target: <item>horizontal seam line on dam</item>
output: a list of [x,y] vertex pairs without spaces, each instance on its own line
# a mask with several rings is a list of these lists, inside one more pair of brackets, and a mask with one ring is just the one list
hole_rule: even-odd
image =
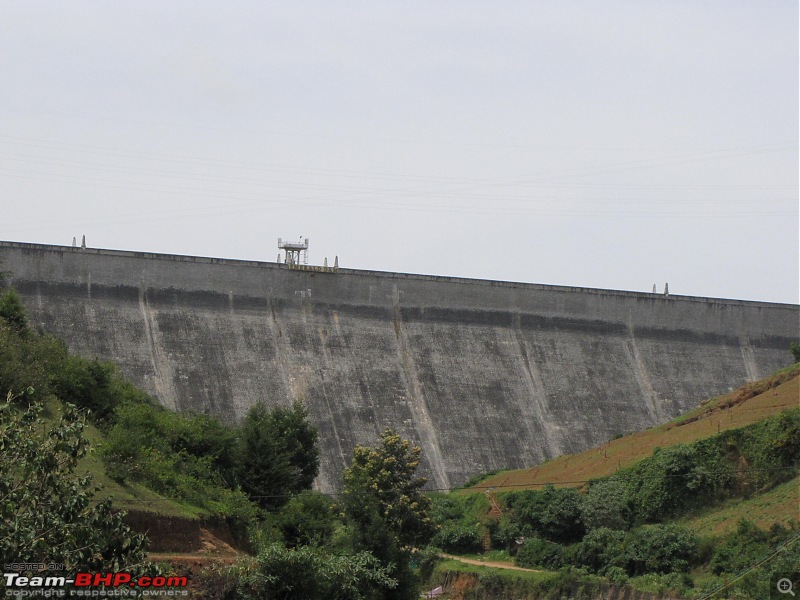
[[[682,302],[709,303],[737,306],[756,306],[799,310],[800,305],[787,303],[669,294],[572,286],[459,277],[343,268],[339,268],[338,272],[317,272],[298,270],[299,273],[308,273],[312,275],[342,275],[461,284],[491,287],[548,291],[564,293],[577,293],[598,296],[625,297],[656,300],[666,300]],[[89,248],[21,242],[0,241],[0,249],[9,248],[56,253],[67,252],[86,255],[108,256],[132,259],[143,259],[236,267],[245,267],[272,270],[291,271],[286,266],[274,262],[160,253],[151,253],[138,251]]]

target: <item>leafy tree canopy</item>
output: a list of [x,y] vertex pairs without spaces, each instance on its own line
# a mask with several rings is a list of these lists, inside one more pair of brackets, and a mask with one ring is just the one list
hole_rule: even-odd
[[316,428],[310,423],[306,409],[296,402],[291,409],[280,408],[270,411],[265,404],[260,403],[253,406],[248,413],[241,428],[241,461],[239,469],[239,478],[242,488],[250,497],[264,508],[274,509],[283,505],[292,494],[310,488],[319,470],[319,451],[317,441],[318,434]]
[[279,600],[315,600],[324,598],[334,600],[363,600],[382,597],[382,593],[397,587],[397,581],[391,577],[388,568],[381,565],[375,557],[365,551],[346,556],[326,554],[323,550],[307,546],[289,550],[279,545],[271,545],[260,552],[254,566],[241,568],[233,588],[226,597],[246,600],[267,598]]
[[18,331],[21,332],[27,327],[27,314],[23,305],[18,295],[15,290],[10,289],[0,297],[0,319],[2,319]]
[[415,475],[420,463],[421,449],[403,438],[393,429],[387,429],[381,434],[379,444],[374,447],[357,446],[354,450],[352,465],[344,472],[343,506],[353,528],[353,545],[356,550],[371,552],[385,567],[392,569],[391,574],[397,581],[397,587],[385,591],[383,597],[388,600],[414,598],[417,593],[417,584],[415,576],[410,568],[411,548],[425,546],[438,528],[430,516],[430,500],[421,491],[427,480]]
[[6,400],[0,404],[0,535],[0,559],[3,563],[18,562],[46,562],[63,563],[67,570],[91,570],[106,571],[133,568],[144,559],[146,537],[133,532],[123,523],[121,514],[112,512],[110,501],[92,505],[89,476],[80,477],[74,472],[79,459],[86,454],[88,443],[83,434],[85,419],[73,406],[67,405],[56,424],[49,424],[41,417],[42,405],[34,404],[23,410],[15,406],[9,393]]
[[357,446],[354,450],[352,465],[344,473],[344,499],[345,505],[356,522],[362,521],[373,509],[385,525],[398,539],[403,546],[425,545],[436,531],[436,526],[430,516],[430,501],[421,491],[426,482],[425,478],[414,476],[420,464],[421,448],[403,439],[394,429],[387,429],[381,434],[379,446],[373,447]]

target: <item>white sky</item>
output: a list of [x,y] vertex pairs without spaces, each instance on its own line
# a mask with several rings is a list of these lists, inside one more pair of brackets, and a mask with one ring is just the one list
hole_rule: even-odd
[[97,247],[275,261],[278,238],[310,237],[310,263],[338,254],[345,267],[646,291],[669,282],[671,293],[798,303],[798,5],[797,0],[630,2],[200,2],[39,2],[3,0],[0,6],[0,239],[71,245],[73,235]]

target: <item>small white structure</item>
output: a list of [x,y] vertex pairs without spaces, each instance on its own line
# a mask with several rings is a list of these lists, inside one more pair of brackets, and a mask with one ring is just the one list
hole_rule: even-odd
[[307,265],[308,261],[308,257],[307,253],[309,244],[309,238],[301,238],[299,242],[295,242],[283,241],[280,237],[278,240],[278,248],[285,251],[284,259],[284,263],[291,266],[300,264]]

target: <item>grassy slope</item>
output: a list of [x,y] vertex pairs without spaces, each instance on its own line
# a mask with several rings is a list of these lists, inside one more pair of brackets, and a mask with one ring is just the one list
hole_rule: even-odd
[[102,433],[93,426],[89,424],[84,432],[92,444],[90,451],[79,464],[79,471],[92,473],[94,484],[99,484],[102,488],[94,495],[99,501],[110,497],[115,507],[120,509],[150,512],[165,516],[176,516],[188,518],[196,518],[208,515],[206,511],[162,496],[139,483],[131,483],[119,484],[108,477],[101,460],[97,453],[97,448],[103,437]]
[[[115,508],[126,510],[134,510],[150,512],[165,516],[176,516],[188,518],[195,518],[207,515],[205,511],[162,496],[146,487],[137,483],[121,485],[112,480],[106,473],[102,462],[96,451],[103,440],[103,433],[90,423],[86,424],[84,434],[91,444],[88,454],[79,462],[76,472],[80,474],[88,473],[92,475],[94,486],[100,485],[100,489],[95,493],[95,498],[100,501],[111,498]],[[56,401],[51,401],[46,408],[45,419],[52,424],[55,420],[55,416],[61,412],[61,405]]]
[[800,477],[797,477],[764,493],[745,500],[732,499],[717,507],[712,508],[701,513],[678,521],[680,525],[687,526],[701,536],[725,534],[735,529],[740,519],[745,518],[753,522],[762,529],[767,529],[776,523],[786,526],[792,521],[800,519]]
[[483,480],[467,490],[480,491],[490,488],[496,491],[536,488],[548,482],[564,486],[612,474],[620,468],[630,466],[651,455],[654,448],[692,442],[729,429],[740,428],[800,404],[800,364],[794,364],[765,379],[748,384],[728,394],[704,402],[696,409],[666,424],[626,436],[578,454],[562,456],[533,468],[498,473]]

